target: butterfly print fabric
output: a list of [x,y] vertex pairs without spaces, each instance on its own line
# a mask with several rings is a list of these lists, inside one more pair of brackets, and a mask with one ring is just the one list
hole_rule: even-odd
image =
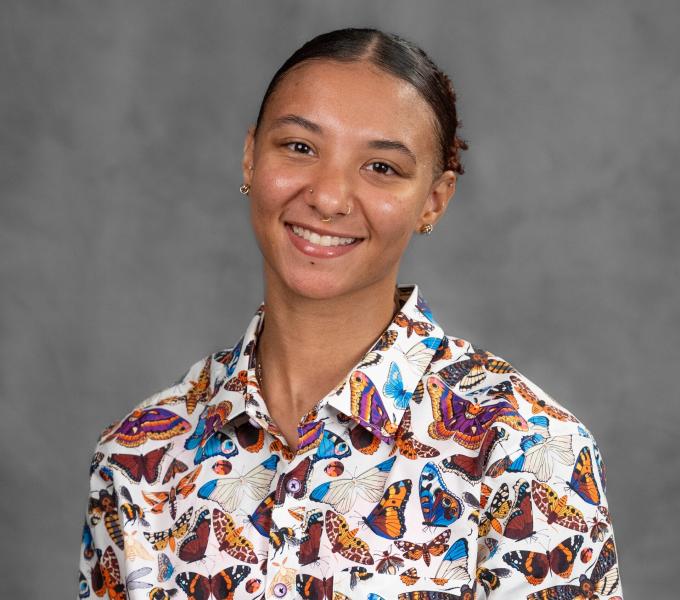
[[267,312],[262,303],[237,344],[200,359],[173,385],[147,398],[101,434],[90,467],[89,497],[80,553],[79,598],[154,600],[321,600],[366,599],[375,600],[538,599],[622,598],[613,532],[606,496],[605,467],[596,442],[583,424],[506,360],[443,331],[415,285],[401,285],[399,312],[366,354],[298,424],[299,449],[291,451],[269,414],[255,377],[254,349]]

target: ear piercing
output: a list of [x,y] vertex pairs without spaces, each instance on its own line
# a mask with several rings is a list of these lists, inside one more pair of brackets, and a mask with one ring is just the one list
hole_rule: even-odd
[[419,231],[422,234],[430,235],[433,230],[433,226],[429,223],[422,226]]
[[248,195],[250,191],[251,187],[249,184],[242,184],[239,189],[240,193],[244,195]]

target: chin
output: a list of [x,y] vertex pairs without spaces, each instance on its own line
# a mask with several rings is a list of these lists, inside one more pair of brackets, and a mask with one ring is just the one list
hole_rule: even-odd
[[356,286],[349,282],[343,280],[329,274],[320,273],[316,274],[306,273],[296,276],[290,275],[283,280],[284,286],[288,288],[292,293],[306,298],[318,300],[329,299],[343,295],[352,291]]

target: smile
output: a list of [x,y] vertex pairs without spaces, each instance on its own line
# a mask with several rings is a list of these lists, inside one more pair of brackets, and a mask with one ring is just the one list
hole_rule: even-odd
[[291,225],[291,229],[295,235],[317,245],[326,246],[344,246],[354,243],[358,238],[332,236],[322,235],[296,225]]
[[305,255],[316,258],[325,259],[336,258],[345,255],[361,245],[365,238],[359,238],[331,235],[324,235],[296,224],[286,223],[285,228],[291,242],[296,249]]

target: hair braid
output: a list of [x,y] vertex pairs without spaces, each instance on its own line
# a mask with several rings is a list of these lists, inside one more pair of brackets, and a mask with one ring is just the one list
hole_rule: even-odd
[[437,68],[437,75],[443,89],[448,97],[452,119],[453,130],[452,134],[449,138],[450,142],[445,153],[443,164],[444,170],[451,170],[461,175],[465,172],[460,155],[461,151],[468,149],[468,141],[462,138],[457,135],[458,130],[462,127],[462,121],[457,118],[456,102],[457,98],[456,94],[450,79],[445,73]]

